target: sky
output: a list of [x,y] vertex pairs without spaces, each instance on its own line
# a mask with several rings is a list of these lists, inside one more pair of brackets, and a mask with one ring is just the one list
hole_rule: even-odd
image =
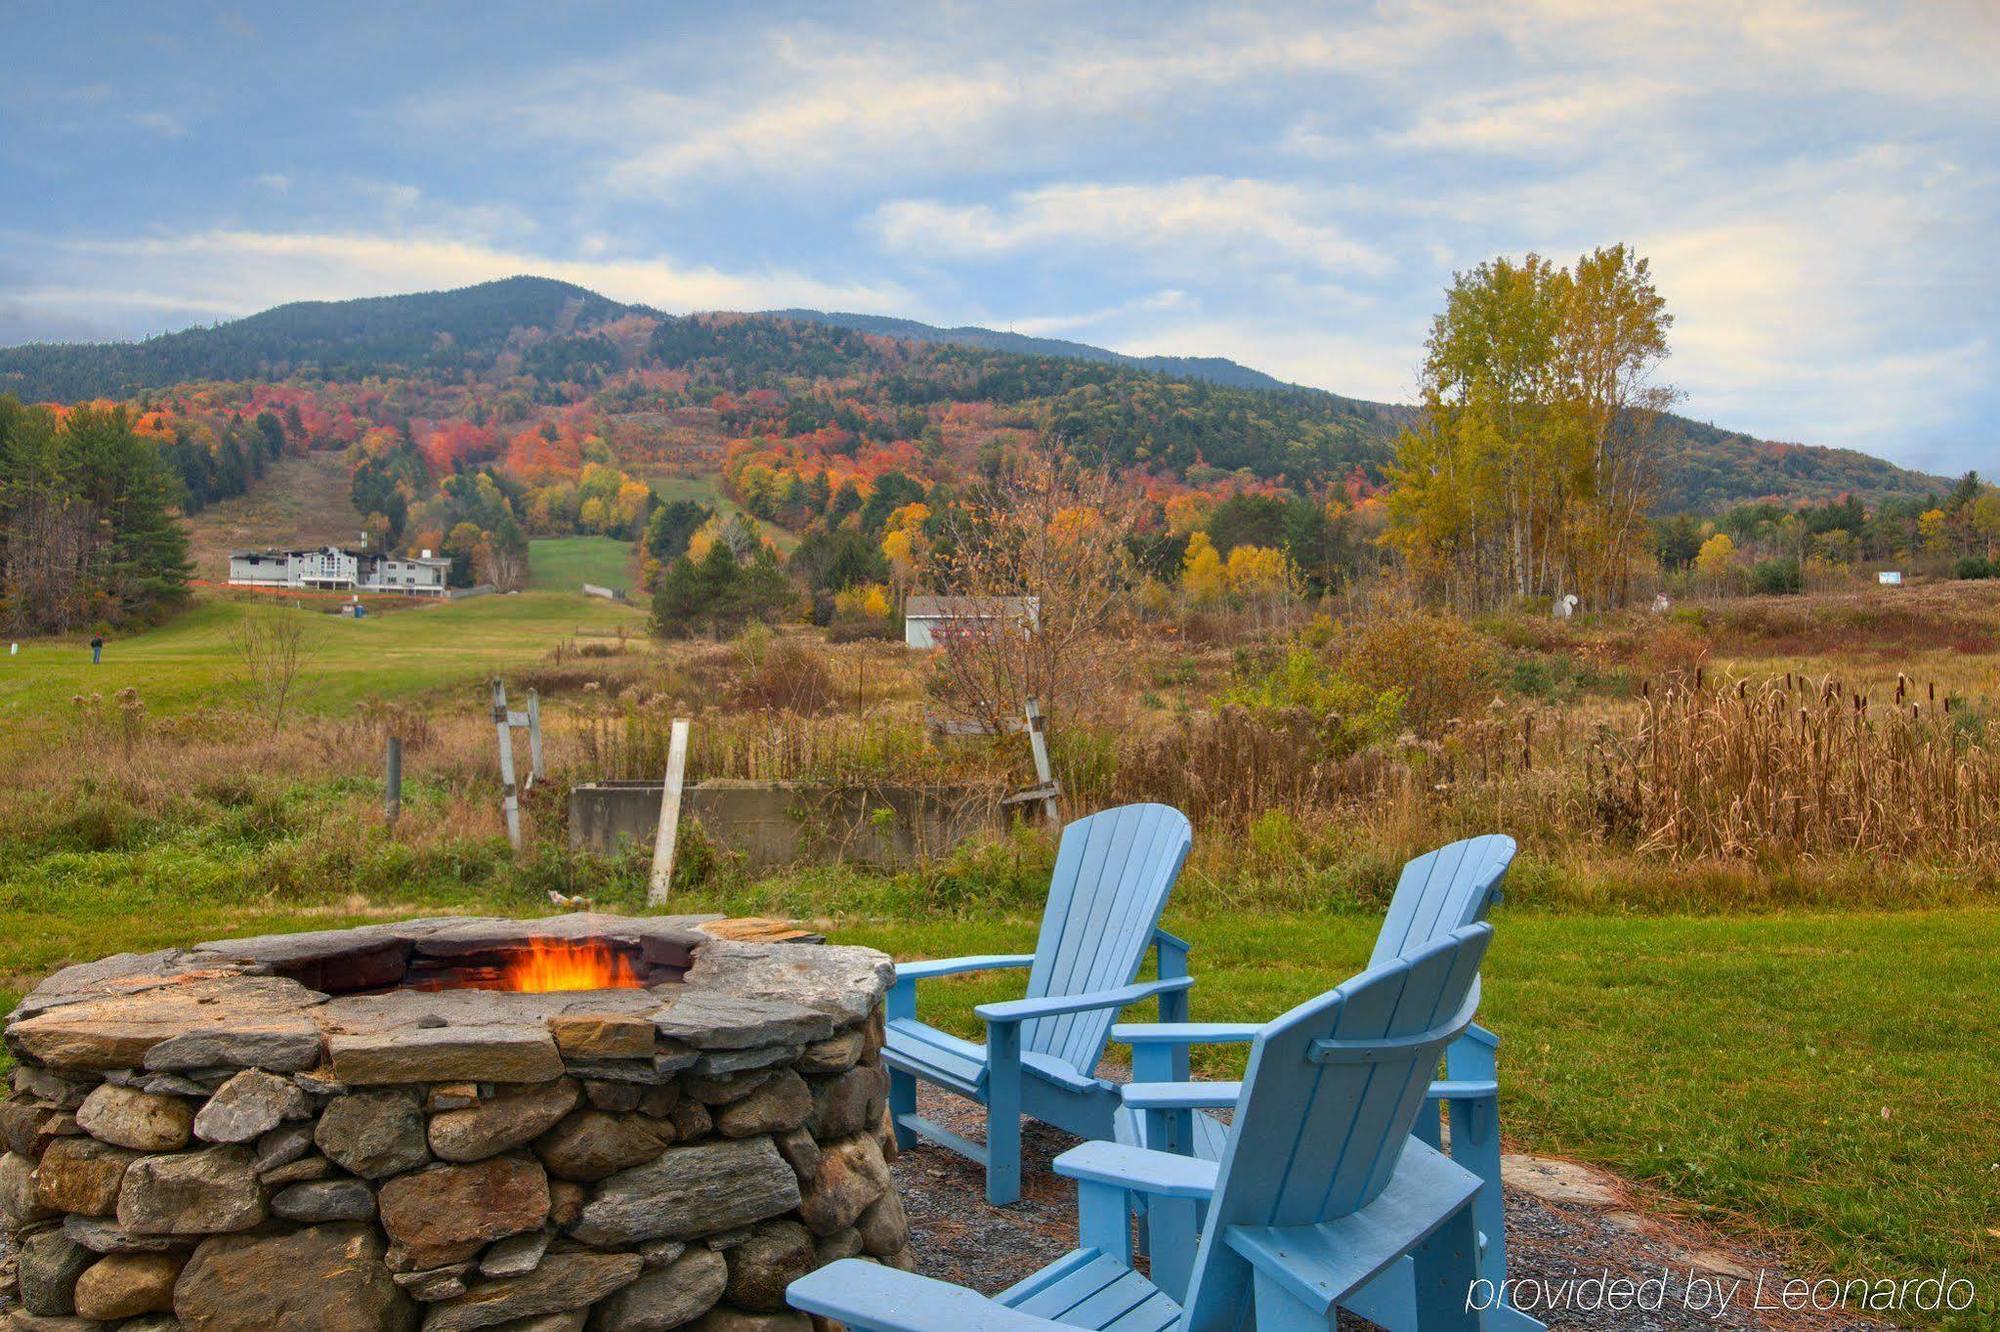
[[1646,255],[1676,321],[1665,378],[1683,390],[1686,415],[1769,438],[1852,446],[1926,470],[1999,472],[2000,270],[2000,0],[1679,0],[1264,4],[735,4],[609,3],[39,5],[0,7],[11,55],[0,89],[0,342],[134,337],[239,316],[285,302],[447,288],[518,273],[547,274],[671,312],[809,306],[1014,329],[1136,352],[1226,356],[1287,379],[1376,400],[1411,400],[1430,320],[1452,275],[1494,256],[1537,252],[1560,261],[1620,240]]

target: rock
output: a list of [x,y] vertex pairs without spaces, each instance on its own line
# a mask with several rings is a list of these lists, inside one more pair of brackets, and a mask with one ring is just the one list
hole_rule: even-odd
[[815,1110],[814,1098],[804,1079],[788,1069],[781,1069],[750,1095],[725,1106],[714,1114],[714,1130],[729,1139],[788,1131],[800,1127]]
[[623,1245],[654,1238],[684,1238],[705,1234],[788,1213],[800,1205],[799,1181],[768,1138],[719,1141],[669,1149],[653,1162],[614,1175],[604,1181],[572,1230],[578,1239],[593,1245]]
[[915,1272],[917,1268],[915,1257],[913,1250],[907,1246],[902,1250],[879,1260],[883,1265],[907,1272]]
[[165,1253],[123,1253],[100,1258],[76,1280],[75,1306],[78,1316],[108,1321],[172,1310],[174,1285],[186,1260],[184,1255]]
[[678,1082],[658,1086],[647,1088],[644,1092],[638,1108],[639,1112],[653,1118],[666,1118],[679,1103],[682,1095]]
[[336,1171],[335,1165],[325,1157],[313,1155],[258,1173],[259,1182],[272,1189],[281,1189],[295,1184],[324,1180],[332,1177]]
[[300,1123],[281,1125],[264,1134],[257,1142],[253,1166],[260,1174],[295,1162],[306,1156],[313,1146],[313,1125]]
[[783,998],[753,998],[684,987],[653,1020],[658,1034],[704,1051],[740,1049],[773,1045],[803,1045],[830,1037],[836,1023],[825,1014]]
[[213,1143],[243,1143],[258,1138],[285,1121],[306,1119],[313,1109],[306,1095],[288,1079],[253,1068],[233,1076],[218,1089],[193,1120],[195,1136]]
[[576,1111],[534,1142],[534,1149],[552,1174],[568,1179],[592,1183],[658,1156],[668,1145],[657,1124],[640,1116],[616,1116],[593,1110]]
[[0,1104],[0,1150],[10,1151],[31,1161],[38,1159],[50,1141],[61,1135],[57,1130],[62,1124],[63,1114],[53,1106],[25,1100],[10,1100]]
[[169,1037],[149,1048],[143,1061],[146,1069],[165,1072],[220,1066],[261,1069],[278,1073],[297,1072],[314,1066],[321,1056],[321,1037],[317,1025],[303,1015],[271,1020],[245,1019]]
[[549,1231],[543,1229],[507,1237],[493,1244],[480,1259],[479,1270],[483,1276],[495,1278],[521,1276],[535,1270],[542,1260],[553,1237]]
[[33,1162],[19,1154],[9,1152],[0,1156],[0,1218],[4,1218],[8,1229],[18,1229],[31,1223],[59,1214],[59,1209],[43,1203]]
[[793,1063],[803,1053],[800,1046],[781,1045],[737,1050],[714,1051],[700,1055],[693,1066],[693,1073],[703,1077],[721,1077],[735,1073]]
[[435,1114],[429,1124],[430,1149],[441,1159],[454,1162],[471,1162],[522,1146],[554,1126],[577,1104],[579,1086],[568,1078],[550,1082],[507,1088],[472,1107]]
[[872,1256],[885,1258],[903,1250],[909,1243],[909,1224],[904,1206],[897,1192],[892,1187],[861,1213],[856,1225],[862,1239],[865,1252]]
[[331,1180],[297,1183],[281,1190],[271,1197],[270,1210],[274,1215],[288,1220],[306,1223],[368,1220],[376,1214],[375,1196],[364,1181],[350,1179]]
[[603,1059],[650,1058],[654,1052],[656,1035],[652,1022],[642,1015],[622,1013],[568,1013],[551,1016],[546,1024],[562,1056],[571,1059]]
[[773,1136],[774,1140],[781,1154],[799,1177],[802,1186],[809,1184],[817,1171],[820,1155],[818,1143],[807,1129],[800,1127]]
[[612,1254],[577,1251],[548,1255],[537,1270],[526,1276],[477,1282],[462,1297],[431,1305],[423,1324],[424,1332],[470,1332],[474,1329],[498,1326],[515,1320],[585,1308],[605,1298],[640,1276],[642,1261],[637,1253]]
[[73,1241],[98,1254],[177,1251],[192,1247],[193,1239],[170,1236],[139,1235],[122,1230],[113,1221],[73,1214],[63,1218],[63,1230]]
[[75,1314],[74,1289],[81,1274],[98,1260],[98,1255],[75,1243],[60,1228],[50,1228],[27,1235],[18,1242],[18,1281],[21,1304],[29,1313],[48,1316],[62,1316]]
[[814,1081],[811,1087],[813,1106],[808,1128],[822,1142],[874,1129],[882,1118],[887,1098],[887,1076],[880,1068],[857,1066],[838,1076]]
[[548,1082],[561,1077],[564,1070],[554,1042],[544,1027],[489,1025],[399,1029],[383,1032],[329,1036],[327,1042],[335,1077],[352,1085],[414,1084],[462,1079],[514,1083]]
[[689,1332],[812,1332],[812,1323],[806,1315],[794,1312],[778,1313],[755,1313],[719,1306],[691,1327]]
[[8,1041],[41,1062],[63,1068],[102,1071],[142,1068],[151,1049],[174,1037],[229,1026],[239,1021],[268,1022],[324,1002],[324,998],[285,978],[191,973],[163,979],[161,983],[139,992],[92,998],[50,1009],[8,1027]]
[[97,1140],[140,1151],[174,1151],[188,1145],[193,1112],[186,1101],[175,1097],[155,1096],[132,1088],[103,1083],[91,1092],[76,1113],[77,1125]]
[[509,1321],[498,1326],[498,1332],[583,1332],[589,1315],[588,1310],[575,1310]]
[[[865,1021],[880,1003],[893,980],[894,966],[889,956],[870,948],[724,942],[702,946],[687,979],[689,989],[708,985],[731,994],[778,1001],[831,1015],[842,1027]],[[817,1041],[833,1035],[829,1030],[802,1040]]]
[[323,1112],[314,1130],[314,1141],[327,1156],[344,1169],[363,1178],[377,1179],[415,1168],[429,1159],[424,1123],[414,1096],[399,1092],[358,1093],[333,1100]]
[[436,1085],[429,1089],[426,1101],[426,1110],[432,1113],[472,1108],[478,1105],[481,1099],[478,1084],[471,1082],[459,1082]]
[[732,1248],[749,1240],[755,1232],[753,1227],[744,1225],[702,1237],[700,1243],[713,1250],[720,1251]]
[[144,1234],[212,1234],[247,1230],[266,1219],[262,1193],[252,1166],[253,1154],[243,1146],[227,1146],[187,1153],[143,1157],[131,1163],[118,1198],[117,1217],[122,1229]]
[[858,1026],[849,1028],[824,1041],[815,1043],[805,1048],[795,1067],[802,1073],[820,1075],[844,1072],[858,1063],[864,1051],[866,1037],[863,1029]]
[[639,1248],[645,1267],[649,1270],[664,1266],[678,1259],[690,1246],[684,1241],[660,1239],[643,1242]]
[[111,1216],[116,1210],[119,1194],[129,1165],[140,1157],[136,1153],[104,1144],[89,1138],[62,1138],[50,1144],[35,1171],[38,1202],[46,1209],[95,1216]]
[[417,1307],[395,1284],[383,1263],[383,1241],[368,1225],[345,1223],[307,1227],[279,1234],[225,1236],[203,1241],[182,1273],[174,1291],[174,1310],[187,1332],[398,1332],[412,1332],[418,1321]]
[[712,1128],[712,1118],[706,1106],[694,1099],[683,1099],[668,1112],[667,1120],[674,1126],[677,1141],[685,1143],[708,1135]]
[[822,1146],[821,1158],[812,1184],[799,1208],[800,1217],[818,1235],[827,1235],[856,1223],[864,1210],[892,1186],[887,1166],[872,1136],[858,1135]]
[[776,1075],[776,1070],[771,1068],[758,1068],[712,1077],[691,1073],[685,1076],[682,1084],[686,1094],[712,1107],[729,1103],[752,1093]]
[[812,1272],[818,1264],[813,1235],[802,1224],[786,1219],[759,1225],[751,1239],[727,1252],[728,1275],[727,1298],[731,1304],[745,1310],[760,1312],[785,1312],[788,1308],[784,1292],[789,1283]]
[[699,1247],[654,1270],[649,1271],[611,1296],[593,1315],[596,1332],[662,1332],[682,1326],[710,1310],[723,1295],[728,1271],[722,1255]]
[[615,1113],[629,1113],[637,1110],[645,1096],[645,1089],[639,1084],[593,1080],[584,1084],[584,1093],[594,1108]]
[[391,1179],[382,1186],[379,1201],[381,1224],[391,1241],[417,1255],[452,1251],[543,1227],[551,1207],[546,1175],[539,1164],[523,1155],[504,1155],[468,1165],[435,1166]]
[[192,1078],[173,1073],[159,1073],[146,1077],[140,1087],[151,1094],[179,1096],[197,1100],[206,1098],[210,1092],[210,1088]]
[[560,1227],[567,1227],[577,1220],[589,1195],[589,1190],[582,1185],[561,1179],[551,1179],[549,1185],[551,1199],[550,1216],[553,1223]]
[[836,1261],[860,1256],[863,1252],[863,1242],[858,1228],[849,1227],[837,1231],[830,1235],[816,1239],[816,1266],[824,1266]]
[[464,1294],[467,1289],[466,1279],[474,1265],[469,1262],[461,1262],[447,1266],[412,1272],[392,1272],[392,1280],[415,1299],[427,1303],[449,1300]]

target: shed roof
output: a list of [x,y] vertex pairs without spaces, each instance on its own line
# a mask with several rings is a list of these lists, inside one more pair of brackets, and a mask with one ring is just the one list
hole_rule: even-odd
[[1026,596],[953,596],[913,595],[906,600],[905,618],[931,619],[936,618],[986,618],[1030,614],[1039,609],[1039,598]]

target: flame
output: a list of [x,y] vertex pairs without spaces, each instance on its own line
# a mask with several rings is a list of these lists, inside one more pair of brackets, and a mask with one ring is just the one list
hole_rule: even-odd
[[507,967],[501,979],[501,989],[534,993],[641,987],[641,982],[630,960],[601,942],[576,943],[530,939],[527,952]]

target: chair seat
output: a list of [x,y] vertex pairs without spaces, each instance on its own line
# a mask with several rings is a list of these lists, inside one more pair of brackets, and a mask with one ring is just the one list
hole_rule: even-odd
[[[887,1024],[883,1060],[893,1068],[922,1077],[972,1099],[982,1099],[988,1073],[985,1048],[913,1019],[894,1019]],[[1022,1051],[1022,1067],[1026,1071],[1069,1092],[1089,1092],[1104,1085],[1096,1078],[1086,1077],[1060,1058],[1037,1052]]]
[[1178,1304],[1144,1277],[1095,1249],[1076,1250],[995,1297],[995,1303],[1069,1326],[1103,1332],[1166,1332],[1179,1326],[1182,1310]]
[[[1184,1153],[1201,1160],[1220,1161],[1226,1146],[1228,1127],[1213,1115],[1202,1111],[1193,1111],[1188,1116],[1194,1137],[1191,1151]],[[1146,1141],[1146,1114],[1133,1108],[1121,1106],[1114,1114],[1116,1141],[1124,1145],[1160,1149],[1158,1145]]]

